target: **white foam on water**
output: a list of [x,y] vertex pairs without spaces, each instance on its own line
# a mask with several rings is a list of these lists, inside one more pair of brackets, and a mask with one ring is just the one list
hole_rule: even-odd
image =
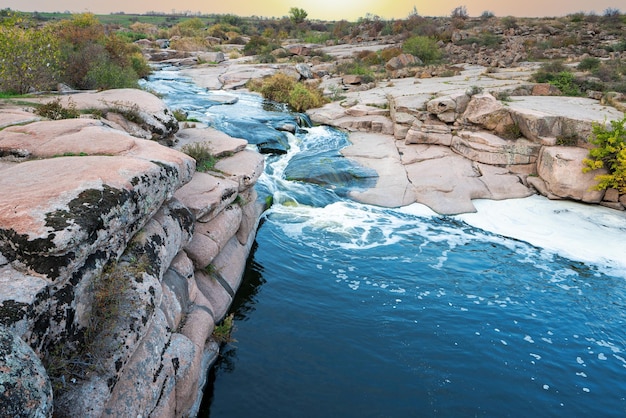
[[[393,233],[400,227],[406,225],[407,221],[396,220],[392,217],[383,217],[380,209],[351,202],[335,202],[321,208],[302,205],[273,205],[270,212],[270,216],[279,216],[281,227],[291,238],[300,238],[306,229],[322,230],[329,234],[330,240],[319,244],[320,250],[325,250],[330,245],[350,250],[374,248],[385,245],[392,245],[403,239],[401,235]],[[316,246],[316,242],[310,242],[311,245]]]
[[477,200],[473,201],[478,213],[457,215],[457,217],[470,225],[496,234],[523,241],[552,253],[577,261],[590,264],[616,275],[626,277],[626,238],[626,213],[595,205],[589,205],[568,201],[552,201],[540,196],[532,196],[527,198],[498,201],[486,200]]

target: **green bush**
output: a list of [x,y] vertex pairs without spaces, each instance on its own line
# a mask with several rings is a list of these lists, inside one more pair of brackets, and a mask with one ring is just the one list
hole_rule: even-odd
[[275,75],[266,78],[260,81],[260,84],[252,83],[250,86],[251,90],[260,92],[264,98],[282,103],[287,103],[289,100],[289,95],[295,84],[297,83],[296,80],[282,73],[276,73]]
[[462,45],[467,45],[476,44],[480,46],[483,46],[491,48],[498,46],[502,42],[503,38],[490,32],[485,32],[476,37],[470,37],[461,40],[456,43]]
[[310,88],[301,83],[296,83],[293,87],[289,94],[288,104],[297,112],[302,112],[312,108],[316,108],[324,105],[326,101],[322,94],[318,90]]
[[582,59],[580,63],[577,65],[577,69],[581,70],[582,71],[589,71],[597,69],[600,66],[601,62],[598,58],[591,57],[587,57],[583,59]]
[[296,111],[301,112],[313,108],[321,106],[329,101],[323,95],[322,91],[316,87],[297,82],[296,80],[282,73],[277,73],[272,76],[261,79],[252,80],[246,85],[250,90],[260,92],[266,99],[288,104]]
[[308,14],[304,9],[295,7],[291,7],[289,11],[289,16],[293,23],[298,24],[300,24],[304,22],[308,16]]
[[580,88],[577,84],[574,75],[570,72],[566,71],[556,74],[552,79],[548,81],[548,83],[558,88],[564,95],[569,96],[580,96],[581,92]]
[[255,35],[250,38],[249,42],[245,45],[243,49],[244,55],[248,56],[261,54],[266,50],[269,45],[269,40],[261,36]]
[[587,172],[602,168],[608,169],[608,174],[595,176],[598,183],[595,187],[596,190],[604,190],[610,188],[618,189],[622,193],[626,193],[626,129],[624,125],[626,124],[626,114],[623,119],[609,122],[611,127],[609,130],[604,124],[594,124],[590,141],[595,147],[590,150],[587,158],[583,160],[584,167],[582,172]]
[[403,52],[401,48],[397,47],[388,47],[390,48],[383,49],[380,53],[380,55],[383,61],[386,62],[397,56],[401,55]]
[[149,66],[138,47],[114,33],[107,34],[103,25],[93,14],[86,13],[73,15],[71,19],[58,22],[51,25],[61,45],[61,68],[60,81],[76,88],[83,89],[103,89],[129,87],[136,88],[138,79],[149,75],[151,71]]
[[59,42],[50,27],[38,28],[31,28],[19,17],[4,19],[0,27],[0,91],[21,94],[27,93],[31,90],[45,90],[54,85],[56,79],[60,55]]
[[402,48],[405,53],[411,54],[421,59],[426,65],[434,63],[440,60],[442,55],[441,51],[435,39],[427,36],[413,36],[405,41]]
[[94,64],[87,73],[85,78],[88,88],[102,90],[121,88],[139,88],[137,75],[133,69],[129,67],[124,68],[108,60],[103,60]]
[[382,63],[382,59],[380,55],[377,53],[373,51],[362,51],[357,54],[357,56],[358,60],[362,61],[364,63],[369,66],[378,65]]
[[582,81],[576,79],[573,73],[559,61],[554,61],[552,62],[544,63],[540,69],[532,75],[532,80],[538,83],[548,83],[556,87],[566,96],[578,96],[582,94],[581,89]]
[[361,60],[355,59],[354,61],[348,62],[343,63],[337,66],[337,71],[342,74],[357,75],[361,76],[363,82],[368,83],[374,81],[375,77],[374,73],[369,66],[365,65]]

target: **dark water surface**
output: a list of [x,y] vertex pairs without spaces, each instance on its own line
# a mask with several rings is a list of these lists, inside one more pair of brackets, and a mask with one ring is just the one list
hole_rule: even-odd
[[[481,202],[477,215],[441,217],[418,205],[394,210],[358,204],[337,195],[332,189],[283,180],[283,172],[291,157],[314,147],[330,148],[345,141],[344,134],[318,126],[289,137],[291,148],[287,155],[267,158],[267,170],[257,187],[261,195],[272,195],[276,203],[264,216],[242,286],[234,304],[236,342],[225,345],[222,357],[212,369],[199,417],[344,417],[587,416],[626,417],[626,216],[604,209],[534,198],[511,203]],[[242,112],[207,106],[204,93],[173,73],[163,72],[150,83],[158,90],[173,89],[165,99],[174,108],[193,108],[201,120],[212,121]],[[240,105],[262,108],[254,99],[245,98]]]

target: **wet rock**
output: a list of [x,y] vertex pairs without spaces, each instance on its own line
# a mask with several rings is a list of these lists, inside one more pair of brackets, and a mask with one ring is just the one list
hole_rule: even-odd
[[342,155],[350,158],[362,166],[375,171],[377,176],[376,183],[366,190],[359,190],[351,192],[349,196],[354,199],[361,202],[386,207],[398,207],[407,205],[416,202],[412,184],[409,181],[393,136],[381,134],[360,132],[351,134],[349,139],[352,145],[341,150]]
[[[222,130],[232,137],[245,139],[251,144],[257,145],[260,152],[266,154],[285,154],[289,149],[288,137],[285,132],[277,130],[276,128],[268,125],[268,121],[264,121],[249,119],[237,121],[221,127]],[[284,118],[280,121],[275,122],[280,124],[284,123]]]
[[344,157],[339,153],[335,151],[321,152],[309,153],[305,152],[298,155],[291,159],[285,170],[285,176],[288,180],[299,181],[316,184],[330,188],[340,195],[344,195],[349,191],[355,188],[366,188],[374,184],[378,175],[373,171],[360,166],[350,159]]

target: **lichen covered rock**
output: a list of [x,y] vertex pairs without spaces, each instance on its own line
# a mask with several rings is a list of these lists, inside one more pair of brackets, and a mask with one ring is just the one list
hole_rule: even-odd
[[35,417],[40,418],[51,417],[53,412],[53,399],[51,383],[40,360],[31,348],[17,336],[4,327],[0,326],[0,417]]

